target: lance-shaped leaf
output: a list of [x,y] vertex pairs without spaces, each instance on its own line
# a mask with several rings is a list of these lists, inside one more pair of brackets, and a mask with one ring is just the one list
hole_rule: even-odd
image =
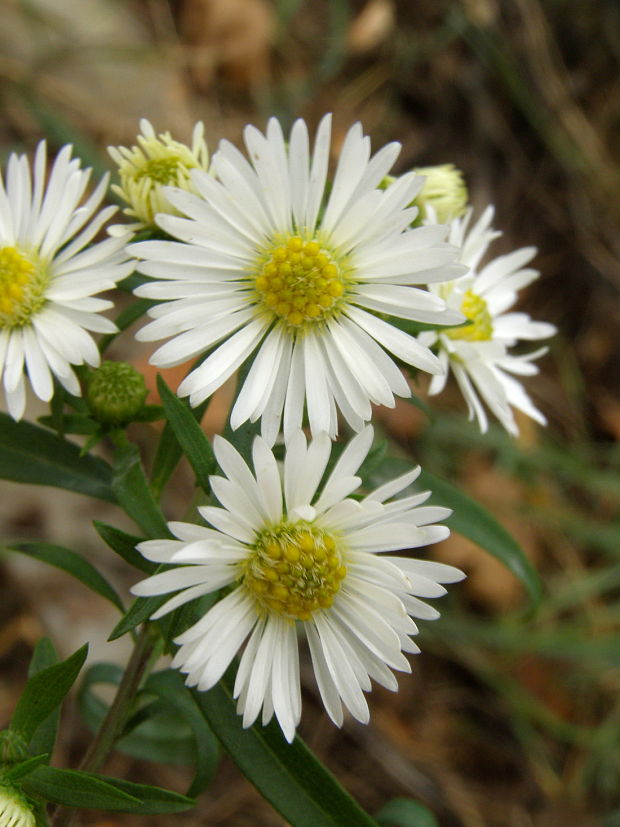
[[75,552],[57,545],[44,542],[35,542],[31,543],[22,543],[10,546],[11,550],[15,550],[67,572],[103,598],[109,601],[122,612],[124,611],[123,603],[115,590],[90,562]]
[[195,744],[195,777],[188,791],[188,796],[196,795],[208,786],[213,777],[218,762],[219,754],[218,744],[211,729],[207,723],[193,695],[186,685],[180,673],[171,670],[151,674],[145,685],[145,691],[154,693],[173,708],[190,726],[193,733]]
[[216,469],[217,465],[210,442],[202,430],[190,408],[186,402],[182,401],[174,394],[170,390],[159,374],[157,380],[158,388],[167,419],[180,445],[183,452],[188,459],[194,471],[198,485],[206,492],[210,491],[209,477]]
[[376,823],[339,784],[331,774],[315,757],[300,739],[296,738],[292,744],[287,743],[274,719],[266,728],[256,725],[244,730],[229,689],[221,682],[207,692],[194,692],[194,696],[210,726],[240,769],[288,823],[300,827],[376,827]]
[[66,660],[45,669],[30,677],[16,707],[9,727],[20,734],[28,744],[39,725],[60,705],[75,681],[86,658],[88,648],[86,644]]
[[[56,707],[36,729],[29,743],[30,751],[36,755],[44,753],[51,755],[54,748],[60,715],[60,708]],[[51,666],[58,663],[59,659],[52,641],[48,638],[41,638],[35,646],[29,666],[28,673],[30,677]]]
[[6,414],[0,412],[0,478],[26,483],[58,487],[111,502],[117,502],[111,486],[112,480],[112,470],[106,462],[99,458],[88,455],[81,456],[78,446],[41,427],[25,421],[16,422]]
[[162,514],[145,477],[140,458],[138,447],[130,442],[126,442],[118,448],[115,458],[114,475],[112,482],[112,488],[117,499],[124,509],[148,537],[169,537],[166,521]]
[[92,522],[100,536],[109,547],[131,566],[151,575],[158,565],[150,561],[143,557],[136,549],[137,544],[143,541],[145,538],[129,534],[111,525],[96,520]]
[[194,800],[175,792],[152,786],[134,783],[102,775],[75,770],[61,769],[46,766],[38,768],[26,778],[23,787],[27,793],[40,796],[48,801],[70,807],[89,809],[96,809],[149,815],[182,812],[194,806]]

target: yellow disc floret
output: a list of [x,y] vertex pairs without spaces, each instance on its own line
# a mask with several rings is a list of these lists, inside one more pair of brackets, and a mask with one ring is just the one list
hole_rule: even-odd
[[279,614],[290,619],[308,621],[315,610],[330,608],[347,572],[335,537],[306,523],[283,523],[273,529],[266,530],[260,534],[253,551],[242,565],[242,580],[262,610]]
[[485,300],[470,290],[465,292],[460,311],[472,323],[442,331],[452,339],[461,339],[469,341],[483,341],[491,339],[493,334],[493,327],[492,318]]
[[269,249],[257,268],[254,285],[261,304],[288,325],[297,328],[306,323],[326,320],[337,312],[345,289],[344,269],[336,258],[316,240],[304,240],[299,236],[292,236]]
[[16,327],[28,324],[32,315],[42,307],[45,301],[44,292],[49,280],[46,269],[42,267],[36,257],[28,254],[14,246],[0,247],[0,327]]

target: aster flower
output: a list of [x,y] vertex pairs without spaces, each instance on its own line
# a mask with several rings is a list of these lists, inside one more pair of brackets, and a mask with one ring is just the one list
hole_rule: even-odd
[[54,162],[46,187],[46,148],[42,141],[37,148],[32,176],[26,156],[13,154],[9,158],[5,178],[0,177],[0,370],[9,411],[14,419],[21,419],[25,406],[26,373],[35,394],[46,402],[53,394],[53,375],[71,394],[80,395],[80,387],[71,365],[99,365],[99,353],[90,332],[113,333],[117,327],[99,313],[113,306],[111,302],[93,296],[112,287],[134,269],[123,250],[128,238],[108,239],[85,248],[117,208],[109,207],[96,213],[107,189],[107,175],[88,199],[81,203],[92,171],[80,169],[80,160],[71,159],[71,146],[64,146]]
[[32,808],[23,794],[14,787],[0,782],[0,824],[3,827],[35,827],[36,822],[36,818]]
[[132,253],[142,260],[137,270],[157,280],[139,287],[136,294],[165,302],[149,311],[154,320],[137,334],[142,342],[174,337],[155,352],[150,362],[161,367],[177,365],[221,343],[181,384],[178,390],[195,407],[214,391],[257,350],[256,356],[231,414],[232,427],[261,418],[263,436],[272,444],[283,420],[286,440],[301,424],[305,402],[312,432],[337,433],[337,407],[357,432],[371,416],[371,402],[393,407],[395,395],[410,396],[409,386],[392,358],[433,374],[442,370],[439,360],[423,345],[382,318],[383,314],[441,325],[462,322],[460,314],[448,311],[442,298],[412,285],[449,280],[465,270],[452,264],[456,251],[444,242],[446,230],[440,226],[410,228],[418,209],[409,206],[424,182],[413,171],[384,188],[380,186],[399,153],[399,144],[390,143],[370,158],[370,141],[356,123],[346,136],[329,196],[326,192],[331,122],[328,115],[320,122],[311,158],[306,124],[300,119],[294,124],[287,147],[278,120],[270,119],[265,136],[252,126],[245,128],[245,140],[251,163],[230,143],[223,141],[212,162],[212,176],[196,170],[190,174],[199,196],[172,188],[165,189],[168,200],[187,217],[158,215],[157,224],[178,241],[148,241],[132,245]]
[[196,168],[207,171],[209,160],[208,150],[204,137],[204,127],[201,121],[194,126],[191,147],[174,140],[169,132],[156,134],[150,122],[141,118],[140,125],[141,133],[137,138],[138,145],[130,148],[122,146],[108,148],[108,152],[117,165],[121,184],[113,184],[110,189],[129,205],[123,213],[138,220],[130,225],[117,225],[109,229],[110,234],[116,235],[129,229],[135,231],[154,226],[156,213],[178,213],[164,194],[165,185],[173,185],[185,190],[194,191],[189,171]]
[[211,477],[212,490],[223,507],[207,506],[198,509],[211,528],[179,522],[168,524],[176,540],[150,540],[137,546],[146,559],[174,566],[139,583],[131,590],[142,597],[177,592],[152,617],[158,618],[193,599],[225,587],[231,591],[175,641],[179,647],[172,664],[187,674],[187,684],[206,691],[218,681],[245,642],[233,688],[244,727],[252,725],[262,708],[263,725],[275,714],[287,740],[292,741],[301,713],[297,631],[307,638],[317,684],[328,715],[340,727],[343,721],[342,703],[358,721],[367,722],[370,714],[363,692],[371,690],[371,678],[392,691],[398,688],[392,669],[409,673],[411,665],[403,653],[420,651],[410,637],[419,631],[411,618],[436,619],[438,612],[419,598],[440,597],[446,590],[439,584],[460,581],[463,573],[445,564],[385,554],[437,542],[450,534],[447,528],[435,523],[450,515],[449,509],[423,505],[430,491],[391,499],[415,481],[419,467],[383,485],[358,501],[349,496],[361,483],[356,473],[372,445],[372,427],[367,427],[347,445],[321,487],[333,444],[326,433],[320,434],[308,445],[301,430],[292,435],[281,469],[264,439],[257,436],[253,444],[253,473],[232,445],[219,436],[214,438],[214,452],[224,475]]
[[517,299],[517,291],[539,278],[539,271],[527,266],[537,251],[532,247],[522,248],[481,265],[490,243],[501,234],[491,227],[494,211],[490,205],[470,229],[472,210],[451,222],[449,241],[460,248],[460,261],[471,269],[468,274],[453,281],[440,285],[430,284],[429,289],[446,300],[448,306],[464,314],[471,324],[455,328],[421,333],[418,338],[425,345],[438,347],[440,360],[445,369],[445,374],[432,377],[429,390],[431,395],[442,391],[451,369],[468,406],[470,419],[476,418],[483,433],[487,430],[488,422],[483,401],[510,434],[517,435],[518,431],[512,408],[516,408],[541,424],[547,424],[544,415],[537,409],[515,376],[535,375],[539,370],[532,362],[547,351],[546,346],[524,355],[514,355],[509,350],[521,340],[535,341],[553,336],[557,329],[550,323],[533,321],[527,313],[510,311]]

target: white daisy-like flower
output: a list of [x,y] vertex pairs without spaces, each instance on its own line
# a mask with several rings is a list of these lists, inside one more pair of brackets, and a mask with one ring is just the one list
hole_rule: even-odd
[[80,160],[71,158],[71,146],[62,147],[53,165],[46,186],[46,146],[42,141],[36,151],[32,176],[27,156],[10,154],[4,180],[0,175],[0,368],[8,409],[14,419],[20,419],[24,413],[26,394],[26,372],[35,395],[47,402],[53,394],[53,375],[71,394],[80,395],[80,386],[71,366],[86,363],[97,367],[100,356],[90,332],[107,333],[116,331],[116,325],[99,314],[113,306],[112,302],[94,297],[98,293],[112,288],[132,271],[133,265],[124,251],[128,238],[108,239],[87,247],[116,208],[110,206],[96,213],[106,192],[108,180],[106,175],[91,195],[82,203],[91,170],[80,169]]
[[130,249],[141,260],[138,271],[157,280],[139,287],[136,294],[165,302],[149,311],[154,320],[137,334],[142,342],[174,337],[155,352],[151,363],[163,367],[179,364],[221,344],[182,383],[177,391],[196,407],[257,351],[231,415],[232,427],[261,418],[263,436],[272,444],[283,420],[285,439],[301,426],[305,403],[312,432],[337,433],[337,407],[356,432],[371,418],[371,403],[394,406],[394,394],[410,397],[410,388],[392,357],[431,374],[441,372],[441,364],[428,348],[381,317],[387,315],[437,324],[457,324],[463,317],[447,309],[442,298],[412,285],[446,281],[466,271],[453,263],[456,251],[444,242],[447,230],[440,226],[410,228],[418,209],[409,206],[425,180],[412,171],[384,188],[380,187],[401,146],[392,142],[370,157],[370,141],[358,123],[348,130],[330,191],[326,194],[331,122],[328,115],[319,124],[312,156],[306,124],[299,119],[292,128],[288,147],[277,119],[270,119],[265,135],[250,125],[244,131],[250,162],[226,140],[212,159],[212,176],[196,170],[190,174],[199,196],[173,188],[165,190],[168,200],[187,217],[158,215],[157,224],[178,241],[144,241]]
[[138,220],[130,225],[116,225],[107,231],[112,235],[118,235],[128,230],[135,231],[154,226],[156,213],[178,213],[167,198],[163,188],[167,185],[173,185],[185,190],[194,191],[190,176],[190,170],[195,169],[207,170],[209,162],[208,148],[204,139],[204,125],[200,121],[194,127],[191,147],[174,140],[169,132],[156,134],[148,119],[140,119],[141,134],[137,136],[138,145],[130,148],[122,146],[108,148],[108,152],[117,165],[121,184],[113,184],[111,188],[128,206],[122,212]]
[[0,784],[0,824],[3,827],[35,827],[36,823],[36,818],[34,813],[25,796],[14,787],[3,784]]
[[480,264],[491,242],[502,233],[491,228],[494,210],[490,205],[470,229],[472,210],[451,222],[449,241],[460,248],[460,262],[470,268],[470,273],[451,282],[439,285],[429,284],[429,290],[445,299],[449,307],[460,311],[471,323],[460,327],[438,331],[425,331],[417,337],[424,345],[438,347],[440,360],[446,372],[432,378],[429,389],[431,395],[442,392],[451,369],[467,403],[470,419],[476,418],[482,432],[487,432],[488,422],[483,401],[510,434],[517,435],[518,429],[512,408],[516,408],[541,424],[547,424],[544,415],[537,409],[519,381],[513,377],[533,375],[539,371],[533,361],[547,352],[546,346],[521,356],[510,353],[510,349],[520,341],[535,341],[553,336],[557,330],[551,323],[533,321],[527,313],[510,311],[517,300],[518,291],[538,278],[540,273],[527,265],[535,255],[536,249],[532,247],[523,248]]
[[419,467],[385,484],[358,501],[349,496],[361,484],[357,472],[372,444],[373,430],[369,425],[347,445],[322,486],[333,443],[324,432],[308,444],[302,430],[292,436],[281,468],[264,439],[256,437],[253,446],[253,473],[232,445],[219,436],[214,438],[214,452],[225,477],[211,477],[212,490],[223,507],[207,506],[198,509],[211,528],[179,522],[168,524],[176,540],[150,540],[137,547],[149,560],[176,566],[136,584],[131,591],[143,597],[178,592],[153,615],[155,619],[198,597],[226,587],[230,592],[175,641],[179,647],[172,664],[187,674],[187,684],[207,691],[219,680],[245,641],[233,689],[245,727],[252,725],[262,708],[263,725],[275,715],[288,741],[292,740],[301,715],[298,631],[307,638],[318,688],[327,712],[337,726],[343,725],[342,703],[360,722],[367,723],[370,713],[363,692],[371,690],[371,679],[392,690],[398,689],[392,670],[411,672],[405,653],[420,651],[410,637],[419,631],[411,617],[435,620],[439,613],[419,598],[439,597],[447,591],[439,584],[455,582],[465,575],[449,565],[380,553],[399,551],[438,542],[449,534],[447,527],[435,524],[452,513],[446,508],[424,505],[430,491],[392,499],[416,479]]

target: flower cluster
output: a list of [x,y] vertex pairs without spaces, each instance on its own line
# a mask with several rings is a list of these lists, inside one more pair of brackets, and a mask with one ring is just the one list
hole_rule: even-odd
[[[485,405],[511,434],[518,433],[513,408],[544,424],[545,420],[516,378],[537,372],[533,363],[546,349],[515,354],[515,345],[552,336],[554,327],[513,310],[518,291],[539,276],[529,265],[535,251],[529,247],[485,262],[488,246],[497,235],[490,206],[474,224],[461,173],[450,164],[389,177],[400,147],[392,142],[374,154],[358,123],[347,132],[333,176],[329,176],[332,119],[324,117],[312,142],[305,122],[296,120],[287,141],[276,118],[269,120],[265,134],[249,125],[243,133],[248,156],[224,140],[210,160],[200,123],[188,148],[143,120],[137,146],[109,148],[119,168],[120,184],[113,186],[133,224],[108,227],[109,239],[95,240],[115,208],[98,209],[107,189],[107,176],[84,201],[89,175],[64,147],[46,176],[46,145],[38,146],[32,174],[25,156],[11,155],[0,189],[0,372],[10,414],[17,420],[24,414],[26,379],[41,400],[52,399],[55,381],[74,397],[83,392],[73,367],[100,365],[100,353],[90,333],[115,333],[115,324],[100,314],[113,305],[95,295],[114,287],[135,268],[142,277],[134,295],[151,301],[150,320],[136,335],[143,342],[166,340],[151,356],[152,363],[165,368],[200,357],[177,391],[198,407],[243,365],[249,365],[230,415],[232,432],[248,421],[261,423],[249,465],[232,443],[216,436],[213,451],[222,474],[210,477],[210,489],[219,502],[198,508],[205,525],[171,521],[172,539],[151,539],[137,545],[144,558],[168,566],[132,589],[139,596],[170,595],[152,619],[200,597],[219,593],[219,601],[176,639],[173,664],[187,675],[187,684],[208,691],[240,654],[234,689],[244,726],[275,717],[290,742],[301,717],[298,632],[306,639],[318,688],[329,717],[340,727],[344,708],[363,723],[369,716],[365,695],[373,680],[395,691],[394,671],[411,671],[405,653],[417,653],[415,618],[432,621],[439,613],[425,602],[465,575],[448,565],[411,558],[406,551],[444,540],[449,509],[426,503],[431,492],[412,489],[419,467],[373,489],[361,470],[372,445],[372,405],[395,406],[395,397],[412,395],[403,367],[431,374],[430,394],[439,393],[452,373],[482,431],[488,427]],[[85,378],[86,408],[106,433],[128,423],[142,411],[147,387],[133,368],[107,362]],[[332,460],[333,443],[343,422],[356,434]],[[280,437],[284,444],[281,462],[272,448]],[[4,797],[15,824],[18,804]],[[129,243],[136,229],[143,239]]]

